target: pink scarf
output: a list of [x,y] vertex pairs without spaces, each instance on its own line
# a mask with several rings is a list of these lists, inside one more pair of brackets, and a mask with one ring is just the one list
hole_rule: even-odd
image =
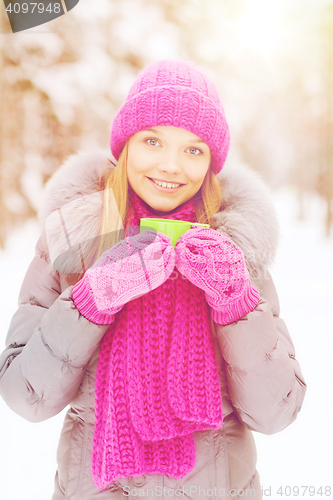
[[[161,286],[145,295],[128,302],[117,315],[101,342],[96,378],[95,425],[92,461],[93,479],[99,488],[103,489],[118,478],[144,474],[166,474],[176,477],[182,477],[193,469],[195,462],[195,447],[192,432],[210,428],[220,428],[222,423],[222,405],[218,371],[210,323],[210,311],[205,299],[204,292],[182,276],[176,268],[169,279]],[[141,217],[160,217],[130,189],[132,212],[128,218],[130,226],[139,226]],[[190,200],[171,213],[165,218],[195,222],[194,201]]]

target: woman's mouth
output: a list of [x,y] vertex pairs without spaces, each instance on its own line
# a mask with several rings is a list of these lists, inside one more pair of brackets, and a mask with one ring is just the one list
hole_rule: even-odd
[[184,184],[157,180],[158,179],[154,179],[147,177],[147,178],[150,182],[158,191],[169,192],[175,192],[181,188]]

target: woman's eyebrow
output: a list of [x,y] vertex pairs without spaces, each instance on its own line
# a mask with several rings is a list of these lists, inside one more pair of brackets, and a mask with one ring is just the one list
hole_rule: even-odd
[[[154,128],[149,128],[151,129],[147,129],[140,131],[143,132],[151,132],[156,134],[157,135],[165,135],[163,131],[162,130],[158,130]],[[191,139],[185,142],[197,144],[203,144],[207,145],[205,141],[201,140],[200,138],[196,139]]]
[[141,132],[152,132],[156,134],[157,135],[159,134],[164,135],[162,131],[157,130],[153,128],[149,128],[151,129],[146,129]]
[[200,139],[196,139],[188,141],[189,142],[197,144],[206,144],[207,146],[206,142]]

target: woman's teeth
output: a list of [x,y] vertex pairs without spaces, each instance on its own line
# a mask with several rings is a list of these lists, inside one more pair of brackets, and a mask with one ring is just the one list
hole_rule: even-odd
[[152,179],[151,179],[154,183],[162,187],[167,188],[175,188],[180,186],[180,184],[169,183],[156,180]]

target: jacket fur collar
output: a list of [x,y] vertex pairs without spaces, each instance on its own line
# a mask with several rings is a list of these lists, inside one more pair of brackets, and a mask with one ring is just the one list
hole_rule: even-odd
[[[97,236],[102,210],[103,195],[99,190],[99,180],[102,169],[107,166],[107,172],[113,166],[105,159],[108,158],[115,163],[110,153],[99,148],[93,151],[83,151],[69,157],[47,182],[38,216],[43,228],[41,242],[43,250],[48,254],[51,263],[70,246],[74,246]],[[215,215],[214,228],[227,236],[242,249],[253,284],[259,287],[265,279],[266,271],[272,263],[276,252],[278,239],[278,224],[269,189],[255,172],[244,166],[236,166],[227,165],[218,175],[218,179],[221,184],[223,193],[221,211]]]

